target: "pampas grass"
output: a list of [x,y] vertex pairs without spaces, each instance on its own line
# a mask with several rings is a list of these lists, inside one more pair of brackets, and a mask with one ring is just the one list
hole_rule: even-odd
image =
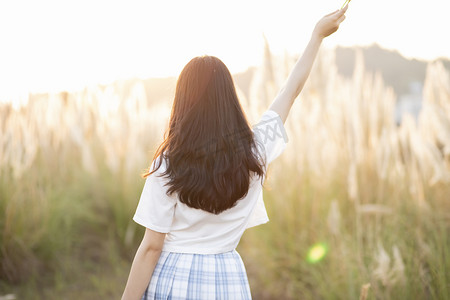
[[[270,168],[265,191],[266,204],[271,222],[246,232],[238,249],[246,263],[254,298],[261,299],[449,299],[450,203],[450,77],[440,62],[429,64],[425,83],[423,108],[417,122],[407,115],[398,127],[394,120],[396,95],[383,81],[381,75],[366,73],[361,52],[357,56],[353,77],[347,80],[338,74],[333,52],[323,51],[316,62],[310,78],[294,106],[286,123],[289,140],[288,147]],[[173,93],[173,82],[164,95],[153,93],[140,79],[100,87],[88,87],[80,92],[43,95],[30,95],[24,106],[0,105],[0,295],[17,294],[19,298],[87,298],[118,297],[125,283],[132,257],[143,230],[131,221],[143,184],[139,174],[147,167],[167,125]],[[255,72],[247,96],[239,90],[244,108],[253,124],[268,106],[295,61],[295,56],[273,57],[266,42],[264,61]],[[306,261],[309,248],[318,243],[328,246],[324,259],[312,264]]]

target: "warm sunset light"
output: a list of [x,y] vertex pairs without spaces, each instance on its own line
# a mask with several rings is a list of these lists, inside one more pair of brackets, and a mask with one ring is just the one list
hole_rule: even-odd
[[0,0],[0,299],[207,299],[351,299],[448,299],[450,276],[450,100],[450,5],[448,0],[311,0],[157,0]]
[[[295,54],[301,52],[318,17],[330,10],[340,8],[343,2],[335,0],[313,1],[235,1],[208,1],[204,0],[182,1],[19,1],[0,2],[0,38],[2,45],[0,52],[0,99],[19,98],[31,91],[36,92],[66,90],[77,90],[87,85],[112,82],[116,79],[176,76],[187,61],[194,56],[208,54],[220,57],[234,73],[261,62],[264,34],[274,53],[282,54],[286,51]],[[345,29],[325,42],[325,48],[337,45],[364,45],[376,43],[388,48],[397,49],[407,56],[429,58],[450,55],[450,45],[438,31],[450,27],[450,20],[446,15],[448,2],[437,0],[428,1],[426,6],[419,0],[404,2],[383,0],[375,1],[351,1],[346,22],[342,25]]]

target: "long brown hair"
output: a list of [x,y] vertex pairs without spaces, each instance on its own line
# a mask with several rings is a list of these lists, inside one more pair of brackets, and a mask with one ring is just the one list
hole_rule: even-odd
[[147,177],[161,167],[162,159],[166,159],[166,171],[160,175],[169,177],[167,194],[178,193],[179,200],[190,207],[204,210],[216,214],[220,213],[234,206],[238,200],[246,196],[249,188],[251,176],[258,175],[262,181],[265,170],[264,164],[258,159],[259,155],[257,143],[238,99],[231,74],[223,62],[214,56],[203,56],[194,58],[184,67],[177,81],[175,96],[169,123],[168,134],[164,141],[158,148],[153,158],[155,162],[154,168],[142,176]]

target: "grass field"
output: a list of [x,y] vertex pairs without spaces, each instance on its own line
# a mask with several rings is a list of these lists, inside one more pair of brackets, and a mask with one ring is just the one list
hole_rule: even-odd
[[[359,57],[352,79],[344,79],[337,74],[332,54],[323,52],[316,63],[311,77],[293,108],[286,124],[289,140],[287,150],[270,166],[265,193],[265,201],[271,222],[245,232],[238,250],[246,264],[254,299],[359,299],[364,285],[369,299],[450,299],[450,75],[438,62],[429,66],[425,83],[423,108],[417,121],[407,115],[400,126],[394,123],[395,95],[378,74],[367,74]],[[161,142],[169,114],[172,96],[170,92],[150,101],[143,82],[135,79],[127,84],[88,88],[81,92],[34,96],[24,108],[0,103],[0,297],[11,293],[18,299],[79,299],[120,298],[131,262],[144,230],[131,220],[143,186],[140,174],[149,163],[157,144]],[[265,62],[255,73],[248,96],[241,93],[241,101],[253,124],[273,98],[294,59],[289,58],[280,62],[268,55]],[[316,257],[307,259],[314,244]]]

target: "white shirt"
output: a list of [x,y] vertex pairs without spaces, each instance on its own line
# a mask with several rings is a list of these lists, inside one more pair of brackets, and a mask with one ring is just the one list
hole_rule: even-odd
[[[263,200],[261,180],[258,176],[253,176],[250,182],[249,190],[246,196],[238,201],[235,206],[217,215],[203,210],[189,207],[185,204],[178,201],[176,192],[169,197],[166,193],[167,187],[163,185],[169,180],[161,175],[166,169],[166,162],[162,160],[161,168],[146,178],[145,184],[133,220],[142,226],[161,233],[167,233],[162,251],[204,254],[213,254],[231,251],[235,249],[245,229],[265,223],[269,221]],[[252,128],[255,138],[259,140],[263,147],[259,151],[265,158],[266,166],[282,153],[286,146],[288,139],[283,123],[277,113],[268,109],[262,116],[259,122]]]

